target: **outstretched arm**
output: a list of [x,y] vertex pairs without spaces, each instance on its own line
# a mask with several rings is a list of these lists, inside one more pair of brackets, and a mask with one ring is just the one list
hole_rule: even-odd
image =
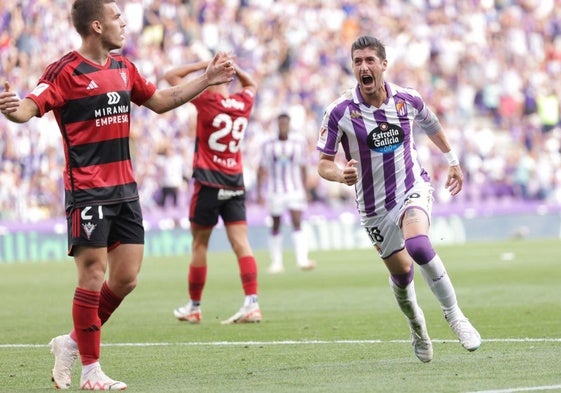
[[[151,98],[144,103],[145,106],[157,113],[163,113],[182,105],[191,100],[208,87],[214,85],[231,82],[233,80],[235,72],[233,62],[227,54],[219,51],[215,56],[206,66],[204,73],[187,81],[180,81],[179,73],[170,76],[170,80],[177,84],[165,89],[157,90]],[[197,69],[203,69],[201,64],[197,63],[192,66],[196,68],[197,67],[202,67]]]
[[20,100],[16,93],[10,90],[10,86],[8,82],[4,82],[4,91],[0,93],[0,112],[10,121],[18,123],[24,123],[28,121],[39,113],[38,107],[33,100],[27,98]]

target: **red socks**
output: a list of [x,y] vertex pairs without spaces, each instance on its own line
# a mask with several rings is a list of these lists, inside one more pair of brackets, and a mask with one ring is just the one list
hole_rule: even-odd
[[202,295],[203,290],[206,282],[207,272],[207,266],[195,267],[197,266],[190,265],[188,277],[189,294],[192,301],[200,302]]
[[254,256],[246,256],[239,259],[238,262],[240,271],[240,275],[244,292],[246,296],[252,295],[256,295],[258,290],[257,275],[257,265]]
[[107,321],[112,314],[114,310],[118,308],[123,299],[116,296],[109,288],[106,281],[104,282],[101,290],[98,314],[100,318],[102,325]]
[[[251,295],[256,295],[258,287],[257,280],[257,267],[255,259],[253,256],[245,256],[238,260],[240,275],[244,292],[246,296]],[[189,289],[189,294],[191,301],[200,302],[206,281],[207,273],[207,266],[197,267],[190,265],[188,277]]]
[[115,309],[119,306],[123,299],[115,295],[109,288],[106,282],[104,282],[100,293],[85,290],[80,288],[76,288],[73,303],[72,311],[75,328],[71,331],[70,336],[78,345],[82,360],[83,365],[91,364],[99,359],[100,347],[100,328],[109,318]]
[[100,296],[99,292],[88,291],[80,288],[76,288],[73,301],[72,312],[74,327],[74,333],[83,365],[87,365],[96,362],[100,357],[101,321],[98,314]]

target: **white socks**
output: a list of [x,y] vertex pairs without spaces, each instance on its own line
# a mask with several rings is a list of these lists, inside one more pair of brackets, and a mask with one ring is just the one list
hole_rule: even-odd
[[82,368],[82,376],[86,376],[92,369],[100,367],[100,363],[98,362],[94,362],[94,363],[87,365],[83,365]]
[[414,281],[411,281],[405,288],[401,288],[396,285],[392,280],[390,275],[389,281],[391,289],[398,304],[404,315],[410,320],[415,319],[420,312],[420,309],[417,303],[416,294],[415,292]]
[[271,266],[278,267],[283,267],[282,240],[282,232],[277,234],[269,234],[269,251],[271,262]]
[[[292,231],[292,239],[294,248],[295,258],[298,266],[300,267],[309,265],[308,254],[308,248],[305,234],[302,230]],[[277,234],[270,234],[268,239],[269,245],[269,253],[272,267],[283,267],[283,245],[282,232]]]
[[258,303],[258,295],[254,294],[256,295],[249,295],[245,296],[244,303],[244,307],[246,307],[252,304],[254,304]]
[[422,265],[417,265],[424,279],[439,302],[448,321],[463,316],[461,311],[458,306],[455,291],[447,272],[440,258],[437,253],[432,260],[426,264]]
[[292,236],[293,241],[296,260],[298,266],[306,266],[309,264],[308,255],[308,250],[307,243],[305,237],[305,233],[301,230],[293,231]]

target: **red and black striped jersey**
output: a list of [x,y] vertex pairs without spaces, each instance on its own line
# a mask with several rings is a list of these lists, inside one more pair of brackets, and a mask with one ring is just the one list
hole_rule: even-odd
[[111,53],[106,64],[102,66],[89,61],[74,50],[47,67],[37,86],[27,97],[37,104],[40,116],[52,110],[61,131],[66,162],[64,173],[65,199],[67,209],[92,205],[102,205],[138,199],[138,191],[132,168],[129,145],[131,101],[140,106],[154,94],[156,87],[140,75],[135,65],[123,56]]
[[244,89],[237,93],[226,97],[213,92],[205,91],[191,101],[198,110],[195,150],[193,164],[193,177],[203,184],[213,187],[232,189],[244,189],[241,146],[254,102],[254,95],[252,91]]

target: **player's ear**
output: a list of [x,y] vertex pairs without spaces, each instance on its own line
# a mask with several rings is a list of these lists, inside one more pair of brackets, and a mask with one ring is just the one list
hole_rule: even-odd
[[101,34],[102,29],[101,22],[97,20],[93,20],[90,26],[93,32],[98,33],[96,34]]
[[388,63],[387,59],[384,59],[382,62],[383,69],[386,70]]

